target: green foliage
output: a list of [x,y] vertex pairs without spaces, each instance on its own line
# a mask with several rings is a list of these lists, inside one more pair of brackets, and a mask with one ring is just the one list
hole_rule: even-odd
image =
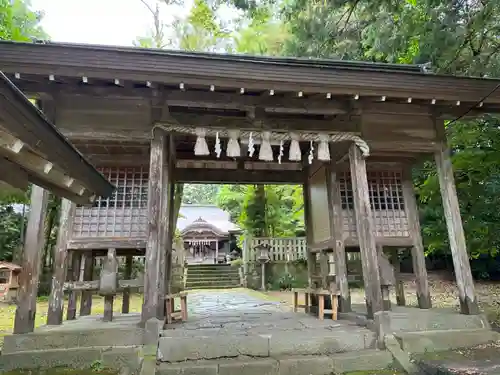
[[27,0],[0,0],[0,40],[8,40],[30,42],[35,38],[44,40],[48,39],[47,35],[39,25],[40,21],[44,13],[32,11],[30,2]]
[[242,265],[243,267],[243,259],[241,258],[236,259],[231,261],[231,266],[237,268],[241,267]]
[[182,203],[193,204],[216,204],[217,197],[219,189],[219,185],[211,184],[184,184],[184,189],[182,199]]
[[230,213],[231,219],[246,231],[254,236],[289,236],[302,235],[304,228],[302,187],[295,185],[258,185],[254,186],[234,185],[224,185],[220,188],[216,203],[222,208]]
[[7,261],[12,261],[14,255],[21,245],[21,232],[23,217],[21,213],[16,213],[11,205],[2,205],[0,208],[0,260]]

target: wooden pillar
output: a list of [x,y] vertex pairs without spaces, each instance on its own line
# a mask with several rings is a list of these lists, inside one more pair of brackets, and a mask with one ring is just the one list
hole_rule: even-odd
[[[122,309],[122,313],[127,314],[125,313],[129,313],[130,305],[130,288],[125,288],[123,292]],[[132,276],[133,262],[133,256],[131,255],[127,255],[126,257],[125,270],[125,279],[130,280]]]
[[165,278],[165,288],[166,294],[172,294],[172,270],[173,266],[172,262],[173,254],[173,244],[175,232],[175,209],[176,211],[175,202],[175,183],[172,178],[169,188],[169,213],[169,217],[167,235],[166,246],[167,244],[166,251]]
[[166,314],[165,307],[165,296],[170,293],[171,256],[173,235],[171,226],[174,212],[174,199],[175,187],[173,181],[174,153],[175,149],[172,135],[165,138],[164,155],[164,162],[162,168],[162,182],[160,220],[159,272],[158,277],[158,291],[159,289],[156,318],[163,320]]
[[331,234],[333,241],[332,245],[334,254],[335,264],[336,282],[340,292],[339,301],[339,312],[351,312],[351,299],[348,282],[347,273],[346,254],[345,250],[341,196],[339,183],[337,180],[337,173],[333,161],[327,169],[327,178],[328,200],[330,218]]
[[431,308],[431,300],[426,267],[425,257],[420,225],[418,208],[414,190],[411,172],[411,167],[407,166],[403,171],[403,178],[402,185],[405,210],[408,222],[410,235],[412,240],[412,246],[411,251],[413,271],[415,276],[417,292],[417,299],[419,307],[423,309],[427,309]]
[[307,252],[308,274],[308,283],[309,287],[313,288],[316,286],[314,281],[314,277],[316,274],[316,254],[312,252],[310,247],[313,242],[313,225],[311,216],[311,212],[310,190],[308,174],[308,168],[306,168],[305,182],[303,186],[304,213],[304,219],[306,232]]
[[[391,254],[391,263],[394,269],[395,283],[395,287],[396,301],[398,306],[405,306],[406,304],[404,286],[400,273],[401,266],[401,262],[399,256],[399,249],[394,249]],[[417,299],[419,294],[418,289],[418,282],[417,285]],[[420,304],[420,298],[419,300],[419,306]]]
[[480,314],[470,266],[463,227],[460,212],[460,208],[457,195],[449,149],[446,144],[443,122],[436,122],[436,131],[440,140],[439,148],[435,154],[435,159],[439,181],[445,218],[447,226],[450,246],[452,255],[459,296],[461,312],[465,314]]
[[[81,264],[82,254],[78,251],[71,251],[71,267],[69,279],[71,281],[78,281],[80,276]],[[68,296],[68,302],[67,315],[66,320],[72,320],[76,319],[77,304],[78,296],[79,291],[70,290]]]
[[156,318],[160,291],[158,289],[161,264],[160,263],[164,264],[164,257],[160,257],[160,242],[160,217],[162,196],[163,178],[163,171],[165,163],[165,150],[166,136],[164,131],[158,128],[153,131],[153,137],[151,141],[150,154],[150,162],[148,192],[148,229],[145,262],[144,289],[143,303],[141,316],[141,320],[143,324],[151,318]]
[[365,160],[359,148],[353,143],[349,150],[350,169],[352,182],[354,209],[358,240],[360,249],[368,317],[372,318],[375,312],[383,310],[383,303],[381,289],[381,283],[378,266],[378,258],[375,237],[375,229],[370,202]]
[[[83,259],[84,263],[83,276],[83,281],[92,281],[93,277],[93,273],[94,259],[91,250],[84,253]],[[91,315],[92,303],[92,299],[93,295],[92,291],[82,291],[80,309],[80,316],[86,316]]]
[[36,303],[41,262],[42,249],[44,244],[45,220],[49,193],[42,188],[32,184],[30,209],[22,260],[22,270],[19,276],[18,300],[15,317],[13,334],[20,334],[33,332],[34,328],[36,311]]
[[59,325],[63,323],[64,293],[63,287],[66,280],[68,264],[68,255],[67,244],[72,228],[76,206],[74,203],[66,199],[62,199],[60,211],[58,235],[56,245],[54,249],[54,268],[51,286],[47,319],[47,325]]
[[[390,286],[389,282],[388,277],[384,278],[384,274],[383,269],[381,269],[382,264],[380,259],[384,254],[384,250],[383,245],[378,244],[377,247],[377,254],[379,262],[379,273],[381,281],[381,291],[383,303],[383,310],[390,311],[391,309],[390,290],[389,291]],[[388,272],[387,268],[385,271]]]

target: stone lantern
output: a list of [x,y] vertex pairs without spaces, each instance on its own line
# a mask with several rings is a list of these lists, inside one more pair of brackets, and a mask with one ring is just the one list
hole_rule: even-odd
[[260,244],[254,248],[257,252],[257,260],[261,265],[261,288],[264,292],[266,290],[265,265],[267,263],[270,261],[270,246],[267,244]]

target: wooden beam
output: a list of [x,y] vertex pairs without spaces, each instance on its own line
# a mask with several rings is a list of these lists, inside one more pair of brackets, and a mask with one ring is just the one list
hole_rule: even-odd
[[413,270],[415,276],[417,289],[417,299],[419,307],[423,309],[428,309],[432,307],[425,258],[423,242],[421,232],[419,213],[413,185],[411,166],[409,164],[403,171],[402,189],[406,215],[408,221],[410,236],[412,240],[412,245],[411,250]]
[[370,202],[365,160],[361,153],[360,149],[354,144],[352,144],[349,151],[350,169],[352,181],[353,199],[357,234],[361,255],[364,285],[366,298],[367,312],[369,318],[373,318],[375,313],[379,311],[383,311],[383,302],[381,290],[381,281],[379,272],[378,261],[377,246],[375,238],[375,227]]
[[340,292],[339,301],[339,308],[340,312],[351,312],[351,299],[347,276],[347,269],[345,248],[344,239],[344,232],[343,215],[341,201],[340,186],[337,177],[335,167],[332,162],[327,168],[327,181],[328,203],[330,218],[330,230],[332,238],[332,244],[335,260],[335,271],[337,284]]
[[[83,290],[91,291],[95,291],[99,290],[99,280],[95,280],[91,281],[84,281],[64,282],[64,290],[75,291],[85,291]],[[127,280],[118,280],[118,291],[122,291],[126,289],[135,289],[142,288],[144,284],[143,280],[137,279],[131,279]]]
[[63,199],[61,205],[59,219],[59,224],[57,240],[54,250],[54,265],[49,304],[47,319],[47,325],[61,325],[63,322],[63,312],[64,302],[63,285],[66,279],[68,263],[68,257],[67,242],[72,230],[73,223],[76,205],[67,199]]
[[42,249],[44,244],[45,222],[45,217],[48,201],[49,194],[47,190],[37,186],[33,186],[31,192],[31,199],[29,216],[23,253],[22,270],[18,279],[19,284],[13,334],[21,334],[33,332],[34,328],[36,312],[36,302],[38,289],[39,277],[41,271]]
[[146,255],[144,283],[144,297],[141,318],[143,325],[150,319],[156,317],[158,309],[159,295],[158,287],[160,239],[161,235],[160,230],[160,218],[163,182],[162,178],[165,161],[166,133],[162,130],[158,128],[154,130],[153,137],[151,141],[151,151],[149,175],[148,196],[148,234],[146,250]]
[[89,237],[73,237],[68,244],[68,248],[72,250],[106,250],[111,247],[118,250],[122,249],[127,250],[133,249],[142,250],[146,248],[146,244],[147,240],[143,237],[139,238],[108,237],[103,238]]
[[196,169],[176,169],[175,178],[176,183],[205,183],[224,184],[228,183],[251,184],[299,184],[303,182],[300,171],[286,171],[264,170],[253,171],[240,169],[234,170],[212,169]]
[[2,127],[9,133],[17,138],[34,151],[44,156],[46,160],[58,166],[67,173],[74,173],[83,184],[95,193],[102,196],[109,196],[113,190],[113,186],[103,178],[57,130],[51,122],[9,81],[1,74],[0,79],[0,92],[7,100],[0,101],[0,110],[2,121]]
[[27,172],[20,168],[15,164],[8,160],[0,157],[0,178],[8,184],[15,188],[23,190],[27,189],[29,185],[29,176]]
[[459,295],[461,313],[472,315],[480,313],[470,266],[463,226],[460,213],[460,208],[455,183],[452,164],[450,156],[450,151],[446,143],[446,137],[444,131],[444,123],[436,121],[436,129],[441,139],[440,148],[435,154],[435,159],[442,199],[443,206],[448,232],[449,240]]

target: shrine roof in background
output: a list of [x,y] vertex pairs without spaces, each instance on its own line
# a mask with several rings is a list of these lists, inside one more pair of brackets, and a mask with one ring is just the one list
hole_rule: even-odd
[[238,226],[230,221],[230,217],[229,213],[214,205],[198,205],[184,204],[181,205],[180,214],[177,224],[177,229],[182,232],[185,233],[198,230],[211,230],[215,233],[226,236],[231,232],[236,232],[240,230]]

